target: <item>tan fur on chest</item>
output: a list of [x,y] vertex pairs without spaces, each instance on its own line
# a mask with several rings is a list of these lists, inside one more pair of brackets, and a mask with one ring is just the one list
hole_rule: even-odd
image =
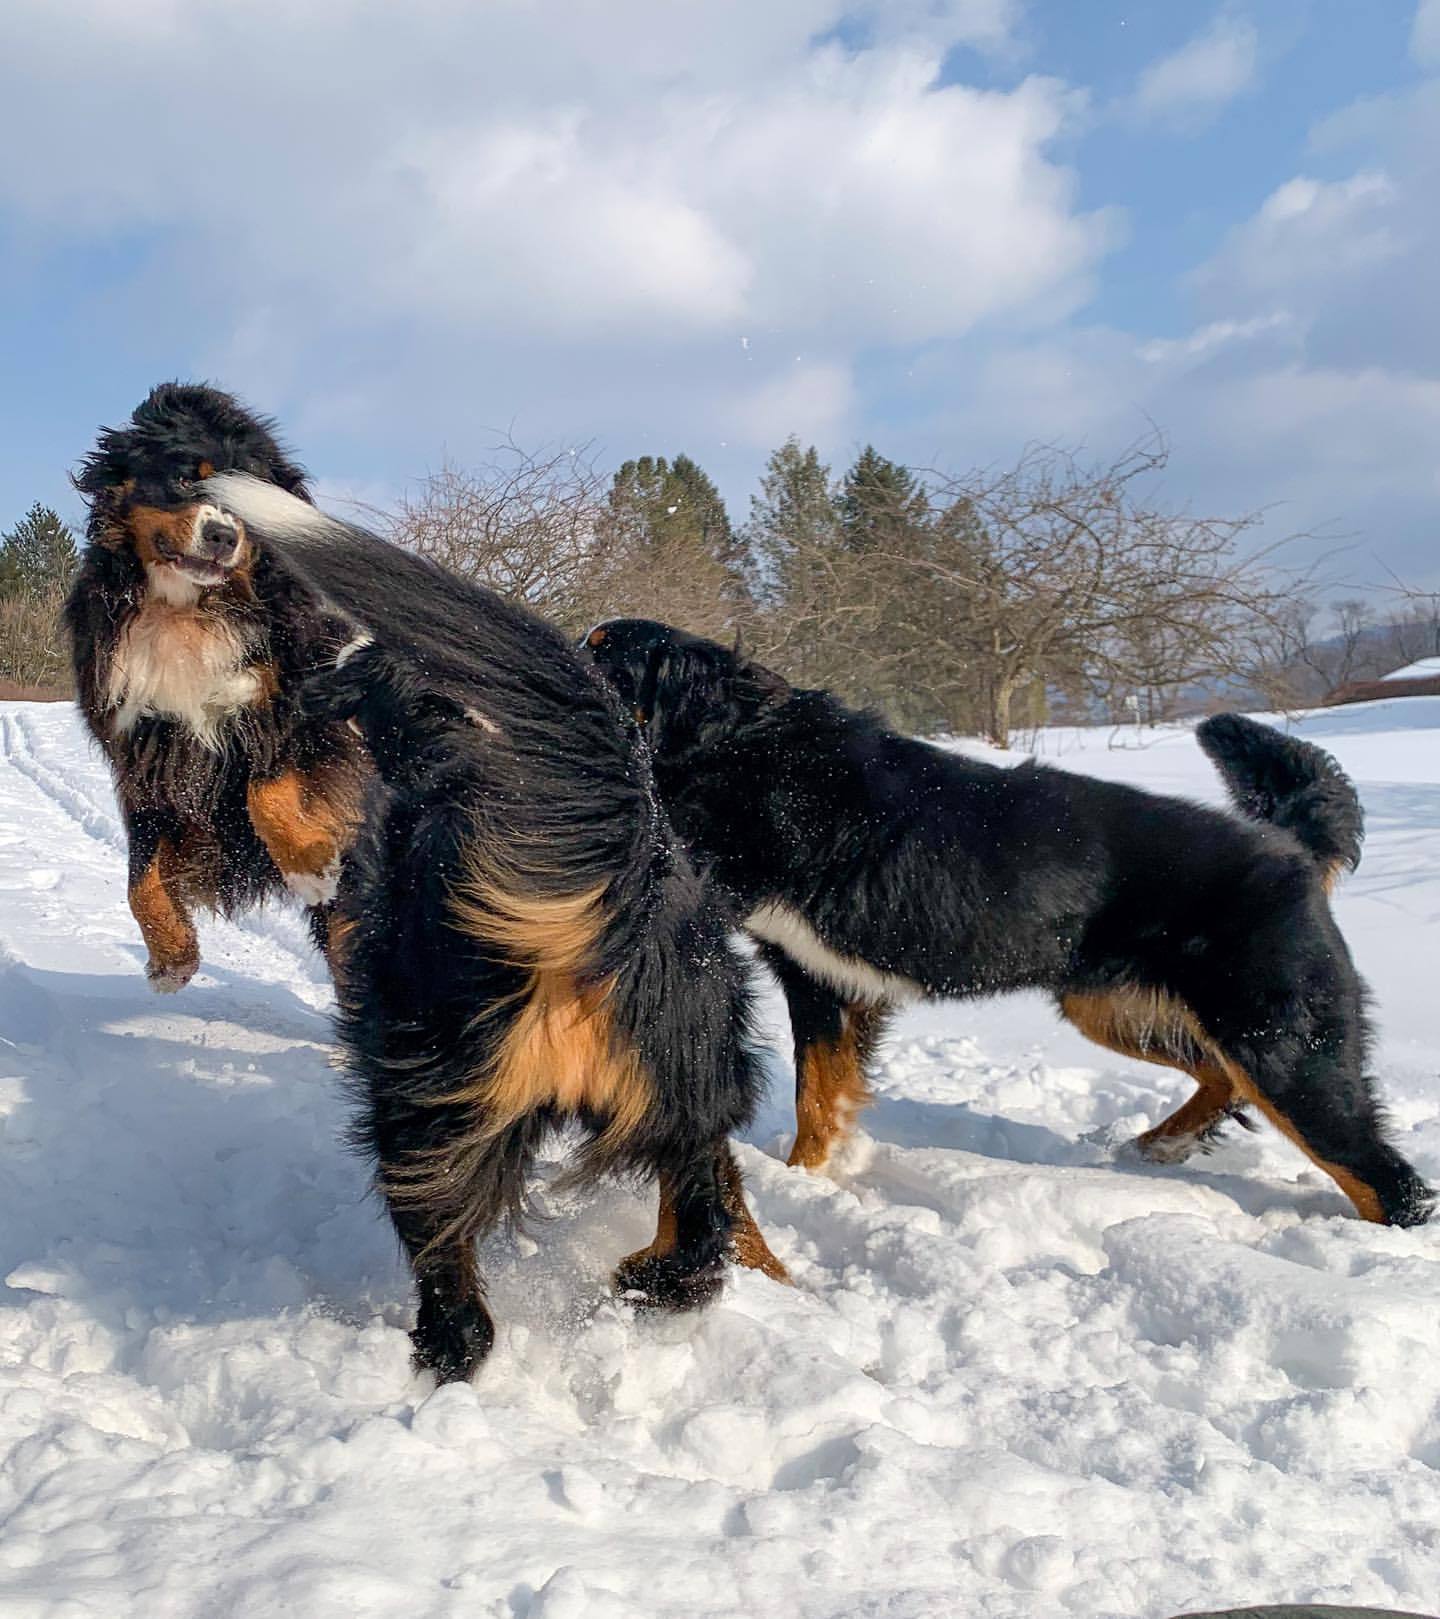
[[255,670],[243,667],[250,650],[248,638],[222,615],[151,599],[141,609],[120,637],[109,679],[107,697],[116,734],[127,733],[143,715],[165,716],[182,722],[207,746],[216,746],[226,720],[261,697],[264,685]]

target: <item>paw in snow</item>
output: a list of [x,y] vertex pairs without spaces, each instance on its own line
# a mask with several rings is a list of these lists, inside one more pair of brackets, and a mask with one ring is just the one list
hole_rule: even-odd
[[1118,1144],[1115,1148],[1114,1155],[1117,1162],[1159,1165],[1175,1165],[1185,1162],[1195,1154],[1201,1144],[1200,1136],[1189,1134],[1159,1136],[1147,1132]]
[[340,857],[336,854],[319,873],[291,872],[285,874],[285,881],[290,891],[307,906],[322,906],[333,901],[337,893],[341,864]]
[[147,980],[155,993],[172,994],[183,988],[198,969],[199,961],[198,956],[162,966],[154,962],[147,964]]

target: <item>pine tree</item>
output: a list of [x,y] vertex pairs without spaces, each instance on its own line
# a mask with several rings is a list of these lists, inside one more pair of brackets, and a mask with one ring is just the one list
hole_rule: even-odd
[[836,504],[847,546],[858,552],[904,548],[913,530],[926,524],[929,517],[929,505],[924,491],[910,471],[867,445],[846,475]]
[[745,535],[755,577],[751,584],[757,599],[776,610],[784,612],[786,599],[806,595],[805,583],[817,559],[835,542],[838,518],[828,467],[823,464],[814,445],[803,450],[794,435],[770,456],[761,484],[761,493],[751,498],[751,512]]
[[743,608],[745,590],[734,531],[717,488],[695,461],[682,454],[673,459],[645,456],[625,462],[614,476],[600,533],[609,601],[707,633],[720,634],[733,627]]
[[78,550],[72,532],[55,511],[37,501],[13,529],[0,538],[0,594],[11,596],[22,594],[40,595],[48,591],[67,589],[79,564]]

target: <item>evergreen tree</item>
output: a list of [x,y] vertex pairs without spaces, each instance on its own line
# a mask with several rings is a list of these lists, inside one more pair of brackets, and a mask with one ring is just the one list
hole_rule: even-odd
[[717,487],[693,459],[682,454],[673,459],[645,456],[625,462],[614,476],[601,529],[603,566],[609,578],[609,598],[706,633],[719,634],[734,626],[744,607],[745,587],[735,534]]
[[37,501],[13,529],[0,538],[0,593],[9,596],[24,594],[41,594],[51,589],[62,590],[68,588],[80,561],[73,533],[55,511]]
[[846,543],[853,551],[870,552],[880,549],[906,549],[913,531],[927,524],[930,507],[924,491],[910,471],[867,445],[846,475],[836,503]]
[[769,458],[759,494],[751,498],[751,513],[745,536],[754,577],[751,584],[757,599],[782,612],[788,599],[805,596],[807,579],[826,550],[834,545],[837,533],[837,512],[828,469],[821,461],[814,445],[803,450],[793,435]]

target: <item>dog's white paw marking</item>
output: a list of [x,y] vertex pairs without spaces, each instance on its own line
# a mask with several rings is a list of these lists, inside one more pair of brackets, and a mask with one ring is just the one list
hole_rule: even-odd
[[341,866],[340,858],[337,854],[319,873],[308,873],[294,872],[285,874],[285,881],[291,893],[307,906],[322,906],[334,900],[337,892]]
[[335,657],[334,664],[337,669],[343,667],[347,661],[360,651],[373,644],[374,636],[366,629],[360,628],[350,641],[340,648]]
[[147,966],[147,979],[153,991],[160,994],[173,994],[187,985],[199,967],[198,957],[192,960],[161,969]]

